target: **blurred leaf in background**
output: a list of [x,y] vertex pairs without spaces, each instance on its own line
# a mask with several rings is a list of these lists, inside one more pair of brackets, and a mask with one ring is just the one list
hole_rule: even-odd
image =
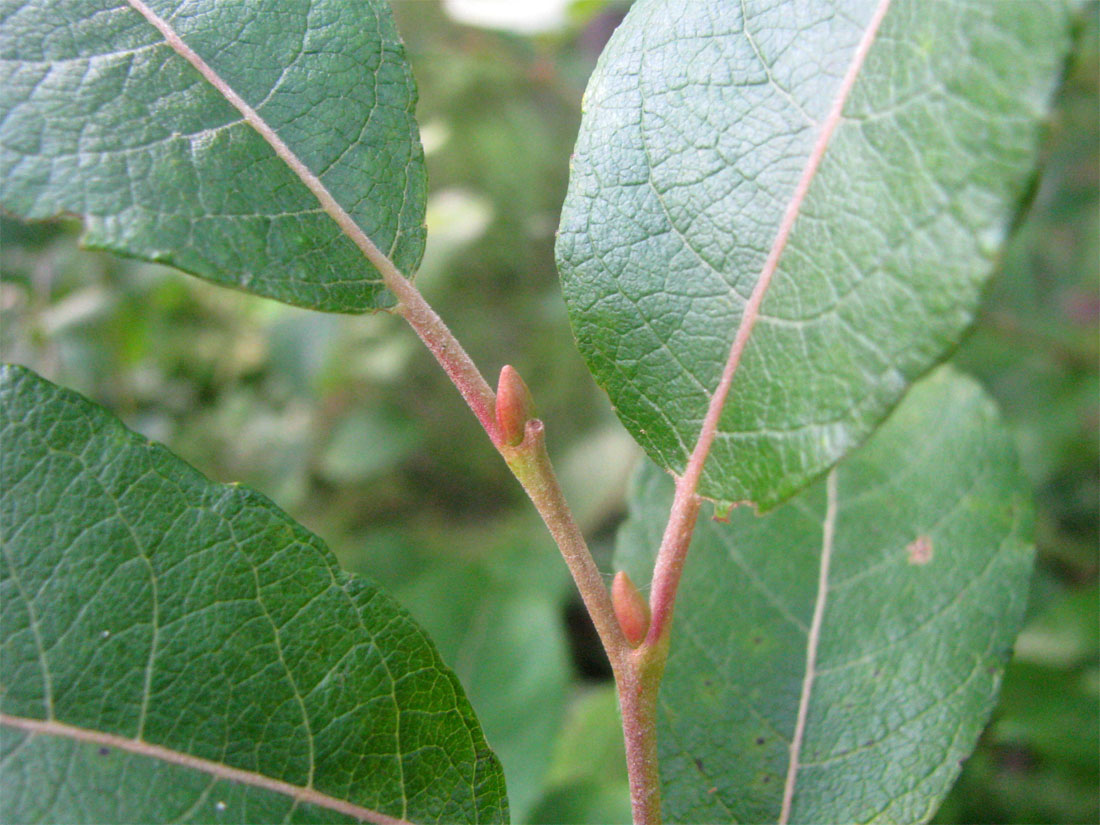
[[[626,822],[629,817],[617,716],[605,661],[552,542],[461,399],[402,321],[388,315],[338,318],[229,291],[157,266],[77,249],[78,227],[70,222],[24,225],[5,219],[0,226],[0,355],[95,399],[214,478],[256,487],[326,540],[347,568],[373,576],[415,614],[458,674],[507,772],[514,822]],[[940,822],[1097,822],[1097,467],[1100,220],[1097,216],[1097,7],[1093,3],[1083,45],[1051,127],[1045,174],[976,328],[955,361],[984,382],[1013,422],[1038,499],[1040,560],[1031,615],[993,723],[940,814]],[[418,110],[429,170],[428,245],[417,282],[489,377],[510,362],[531,386],[568,497],[605,570],[636,448],[618,423],[575,350],[553,262],[553,242],[587,75],[627,4],[590,0],[554,4],[554,23],[525,35],[506,25],[464,26],[436,1],[394,3],[420,90]]]
[[623,735],[618,720],[617,697],[613,685],[607,684],[581,692],[572,704],[554,750],[550,767],[546,775],[546,792],[530,819],[534,823],[579,823],[594,824],[631,821]]
[[1100,822],[1100,662],[1097,576],[1099,533],[1097,506],[1100,490],[1100,276],[1100,111],[1098,105],[1100,10],[1091,2],[1083,16],[1078,53],[1069,69],[1047,137],[1044,167],[1035,198],[1013,238],[975,330],[956,355],[955,363],[983,380],[1016,431],[1018,447],[1036,494],[1038,561],[1032,592],[1030,619],[1017,642],[1016,656],[1006,672],[1000,704],[993,721],[938,815],[937,822]]

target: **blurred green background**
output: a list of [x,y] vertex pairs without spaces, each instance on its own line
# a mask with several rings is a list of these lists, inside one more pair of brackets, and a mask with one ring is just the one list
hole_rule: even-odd
[[[0,355],[102,402],[135,429],[166,444],[213,479],[243,482],[264,492],[326,540],[346,567],[379,579],[423,622],[460,678],[506,768],[514,822],[628,822],[625,769],[609,671],[556,550],[510,475],[436,365],[398,318],[326,316],[221,289],[160,267],[78,249],[74,223],[24,225],[4,218],[0,230]],[[1098,571],[1100,279],[1098,6],[1093,2],[1084,14],[1080,44],[1044,146],[1045,167],[1030,208],[1022,218],[976,327],[953,358],[995,394],[1014,429],[1038,502],[1038,560],[1030,611],[992,723],[937,817],[938,822],[1084,823],[1100,821]],[[511,362],[530,384],[568,497],[605,570],[630,471],[639,456],[575,351],[553,265],[553,243],[585,81],[626,5],[598,0],[526,2],[397,0],[396,13],[420,88],[418,111],[430,174],[429,244],[417,282],[488,376]]]

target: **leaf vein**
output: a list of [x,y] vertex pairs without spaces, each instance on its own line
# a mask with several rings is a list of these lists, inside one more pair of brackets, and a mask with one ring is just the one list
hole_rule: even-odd
[[248,771],[140,740],[74,726],[52,720],[47,721],[14,716],[0,713],[0,724],[36,735],[52,736],[116,748],[126,752],[203,772],[221,779],[263,789],[288,796],[294,800],[315,805],[379,825],[412,825],[407,822],[320,792],[314,789],[299,786],[252,771]]

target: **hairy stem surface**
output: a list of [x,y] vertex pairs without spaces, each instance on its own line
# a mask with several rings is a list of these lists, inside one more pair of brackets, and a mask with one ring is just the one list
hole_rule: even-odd
[[667,655],[669,636],[665,635],[654,645],[644,643],[637,649],[628,653],[615,669],[616,683],[621,712],[629,780],[633,822],[637,825],[659,825],[661,818],[660,780],[657,747],[657,697]]
[[527,421],[525,437],[522,443],[514,448],[504,445],[498,447],[510,468],[534,504],[564,557],[613,667],[622,659],[629,646],[616,618],[609,593],[558,483],[545,447],[543,422],[537,420]]

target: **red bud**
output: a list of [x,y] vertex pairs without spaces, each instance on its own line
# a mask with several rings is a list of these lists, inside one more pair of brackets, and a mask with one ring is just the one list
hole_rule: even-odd
[[619,624],[628,642],[636,647],[644,640],[650,624],[650,611],[647,603],[627,574],[623,571],[618,571],[614,577],[611,588],[612,604]]
[[507,446],[518,446],[524,439],[526,422],[534,416],[534,406],[529,390],[517,371],[509,365],[505,365],[501,371],[496,394],[496,415],[500,441]]

